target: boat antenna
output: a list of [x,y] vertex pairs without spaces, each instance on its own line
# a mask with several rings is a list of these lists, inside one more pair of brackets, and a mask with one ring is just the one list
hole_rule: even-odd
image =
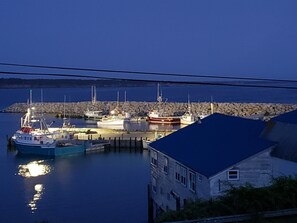
[[29,104],[31,108],[32,105],[32,89],[30,89],[30,95]]
[[66,95],[64,95],[64,107],[63,105],[64,109],[64,113],[63,115],[64,117],[63,118],[65,119],[65,105],[66,99]]
[[41,100],[40,98],[41,102],[41,113],[43,113],[43,88],[41,88],[41,93],[40,91],[41,97],[40,95]]
[[117,109],[119,106],[119,91],[117,91]]
[[92,104],[94,105],[95,104],[97,99],[96,98],[96,86],[94,85],[95,86],[91,86],[91,92]]
[[191,106],[190,99],[190,95],[188,93],[188,111],[191,112]]
[[211,96],[211,105],[210,103],[211,109],[211,114],[215,113],[214,112],[214,107],[213,100],[213,96]]
[[162,101],[162,90],[160,95],[160,85],[158,82],[157,87],[157,100],[160,104]]

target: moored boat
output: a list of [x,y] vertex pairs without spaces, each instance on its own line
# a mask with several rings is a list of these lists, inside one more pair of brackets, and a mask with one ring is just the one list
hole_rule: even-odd
[[110,112],[110,114],[104,117],[100,120],[97,122],[97,126],[103,128],[109,128],[124,129],[124,124],[127,122],[129,122],[131,117],[130,117],[129,113],[122,113],[116,108]]
[[159,92],[159,85],[158,83],[157,92],[157,107],[158,108],[154,109],[148,113],[147,120],[149,123],[160,124],[180,124],[180,117],[178,116],[171,116],[167,114],[168,113],[163,110],[164,104],[162,96]]
[[188,108],[186,112],[182,115],[180,120],[181,124],[186,125],[188,125],[194,123],[194,122],[199,120],[199,118],[192,113],[191,109],[191,105],[189,95],[188,96]]
[[73,154],[81,153],[85,153],[85,147],[83,142],[79,142],[73,139],[72,135],[68,131],[62,130],[50,132],[43,116],[42,115],[39,117],[32,114],[32,108],[28,108],[26,115],[21,119],[21,128],[13,135],[12,139],[16,149],[20,154],[44,155],[47,156],[57,156]]
[[88,110],[84,112],[84,118],[87,119],[99,120],[100,119],[103,117],[103,111],[94,111]]
[[161,110],[154,110],[150,112],[149,113],[147,119],[149,123],[160,124],[180,124],[180,117],[174,116],[168,116],[164,114],[164,112],[159,111]]

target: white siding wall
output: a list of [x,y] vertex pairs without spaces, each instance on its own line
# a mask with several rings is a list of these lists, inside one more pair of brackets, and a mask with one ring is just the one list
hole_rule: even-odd
[[[247,183],[251,184],[252,186],[259,187],[267,186],[270,184],[272,177],[272,162],[270,154],[270,150],[260,153],[233,166],[233,167],[221,172],[214,176],[210,178],[210,196],[214,197],[222,195],[226,190],[230,189],[230,185],[237,187],[244,185]],[[228,180],[228,171],[233,169],[239,171],[239,180]]]
[[[199,198],[202,199],[209,199],[209,183],[208,179],[204,176],[196,173],[196,191],[194,192],[190,190],[189,181],[189,171],[190,169],[185,166],[181,164],[180,165],[186,168],[187,174],[186,181],[186,185],[181,185],[183,184],[175,179],[176,165],[177,161],[158,152],[158,159],[157,166],[151,164],[151,177],[156,179],[157,187],[156,193],[152,192],[152,197],[156,204],[164,210],[170,209],[171,210],[176,210],[176,200],[171,192],[174,192],[180,199],[181,209],[184,205],[184,199],[191,200],[195,200]],[[168,174],[164,173],[163,169],[165,161],[165,157],[168,158]]]
[[273,175],[273,177],[278,178],[276,177],[287,176],[297,176],[297,163],[295,162],[290,161],[277,158],[273,157],[272,157]]
[[[166,211],[167,209],[176,210],[176,200],[171,193],[173,191],[180,199],[180,207],[182,208],[184,204],[184,199],[190,200],[203,199],[207,199],[223,195],[226,190],[230,189],[230,185],[237,187],[246,185],[248,183],[255,187],[269,186],[273,177],[293,175],[297,175],[297,163],[273,157],[270,155],[272,148],[270,148],[243,161],[209,178],[206,177],[196,172],[196,191],[194,192],[190,190],[189,181],[189,171],[193,171],[175,160],[159,152],[158,155],[157,166],[151,164],[151,177],[156,179],[156,193],[152,193],[153,199],[157,205]],[[175,179],[176,165],[177,163],[186,168],[187,172],[186,186],[183,185]],[[228,170],[239,170],[239,180],[228,180]],[[168,158],[168,175],[163,170],[165,161],[165,157]]]

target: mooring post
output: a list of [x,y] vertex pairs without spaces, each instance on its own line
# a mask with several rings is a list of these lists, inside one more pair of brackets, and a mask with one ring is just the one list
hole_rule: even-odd
[[132,140],[130,136],[129,145],[130,150],[132,145]]

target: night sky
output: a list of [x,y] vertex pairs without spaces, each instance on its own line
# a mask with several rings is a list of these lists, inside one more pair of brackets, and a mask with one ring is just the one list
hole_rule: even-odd
[[[0,0],[0,62],[106,69],[131,70],[154,72],[166,72],[211,75],[245,76],[252,77],[297,79],[297,0],[292,0],[183,0],[161,0],[157,1],[129,0],[106,1],[98,0],[51,0],[47,1],[19,0]],[[0,70],[17,70],[6,66],[0,66]]]

